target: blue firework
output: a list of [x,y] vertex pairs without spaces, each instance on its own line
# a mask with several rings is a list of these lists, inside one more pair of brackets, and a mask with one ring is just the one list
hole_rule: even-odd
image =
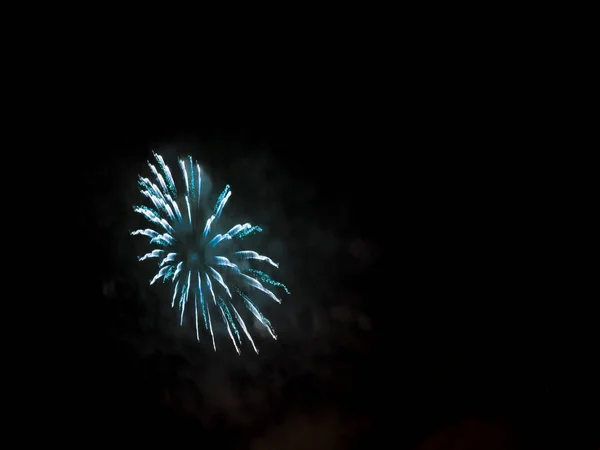
[[199,164],[193,162],[191,156],[179,162],[185,187],[183,192],[178,191],[171,172],[160,155],[153,153],[159,168],[148,162],[155,181],[139,176],[140,191],[151,202],[152,206],[134,206],[135,212],[140,213],[153,225],[153,229],[148,228],[134,231],[130,234],[147,236],[154,249],[138,260],[157,259],[159,270],[149,283],[152,284],[159,280],[173,283],[172,307],[177,306],[180,312],[180,325],[183,325],[185,313],[191,309],[194,315],[196,338],[200,341],[201,327],[209,332],[216,351],[213,323],[215,315],[221,317],[236,350],[239,354],[243,332],[258,354],[257,349],[248,328],[234,304],[242,304],[268,331],[273,338],[277,339],[274,329],[252,299],[256,295],[264,295],[281,304],[281,301],[266,285],[278,288],[289,294],[287,287],[273,279],[266,273],[253,267],[252,262],[278,267],[273,260],[252,250],[239,250],[235,242],[262,231],[260,227],[248,223],[235,225],[224,234],[216,234],[213,229],[232,193],[228,184],[223,191],[210,214],[205,214],[201,205],[201,195],[203,191],[202,174]]

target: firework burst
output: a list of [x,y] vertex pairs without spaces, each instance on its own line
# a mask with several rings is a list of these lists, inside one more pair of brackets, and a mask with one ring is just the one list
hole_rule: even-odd
[[201,205],[201,196],[203,192],[202,173],[199,165],[189,155],[187,160],[179,159],[185,189],[179,193],[171,172],[160,155],[153,153],[158,166],[147,162],[156,182],[140,176],[139,181],[140,192],[151,202],[152,206],[134,206],[135,212],[140,213],[153,225],[153,229],[139,229],[130,234],[147,236],[154,249],[138,259],[142,261],[149,259],[158,259],[158,271],[149,284],[153,284],[159,280],[173,283],[172,307],[178,307],[180,314],[179,323],[183,326],[184,316],[191,308],[194,315],[196,338],[200,340],[202,327],[211,335],[213,347],[216,351],[215,335],[213,327],[214,316],[220,316],[238,354],[242,343],[242,334],[246,336],[257,354],[258,350],[247,326],[234,304],[243,305],[272,336],[277,339],[274,329],[268,319],[262,314],[252,298],[256,295],[266,296],[279,303],[281,299],[264,285],[280,289],[289,295],[286,286],[274,280],[266,273],[253,267],[253,262],[278,268],[278,263],[252,250],[238,250],[236,243],[251,235],[261,232],[261,228],[248,223],[235,225],[224,234],[215,233],[214,228],[232,193],[228,185],[220,195],[211,213],[205,214]]

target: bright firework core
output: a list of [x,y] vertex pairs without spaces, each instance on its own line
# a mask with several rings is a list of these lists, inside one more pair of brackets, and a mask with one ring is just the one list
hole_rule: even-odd
[[205,260],[204,255],[200,250],[196,251],[189,251],[187,255],[187,263],[189,267],[199,267],[204,264]]
[[198,270],[203,268],[204,264],[208,263],[208,256],[209,250],[206,245],[202,236],[195,233],[191,233],[181,230],[182,237],[177,247],[181,252],[183,261],[185,261],[185,269],[194,269]]

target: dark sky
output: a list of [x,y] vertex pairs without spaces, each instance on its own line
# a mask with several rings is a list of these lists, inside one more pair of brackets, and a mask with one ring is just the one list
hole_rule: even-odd
[[[544,293],[549,282],[543,268],[551,254],[537,215],[545,204],[543,191],[531,185],[530,161],[506,152],[507,139],[478,105],[481,99],[464,97],[419,75],[399,85],[387,79],[349,80],[342,71],[324,77],[300,73],[287,83],[274,71],[268,79],[223,79],[204,90],[185,80],[113,76],[73,103],[66,140],[78,168],[69,180],[77,212],[73,220],[82,237],[76,242],[85,256],[77,272],[76,319],[69,321],[77,340],[65,350],[75,368],[76,414],[98,417],[81,426],[94,437],[117,440],[215,443],[219,448],[290,449],[372,448],[374,441],[400,448],[471,448],[549,448],[554,443],[567,444],[574,434],[587,441],[593,437],[593,417],[583,411],[588,399],[596,398],[585,350],[572,351],[556,329],[567,328]],[[249,218],[266,229],[256,244],[281,262],[280,277],[293,293],[267,312],[281,339],[258,338],[259,356],[246,346],[239,357],[224,338],[216,354],[205,342],[191,343],[173,322],[163,287],[148,287],[151,266],[136,262],[144,247],[127,233],[141,224],[130,206],[142,201],[135,183],[153,149],[167,156],[192,154],[208,172],[216,190],[228,182],[234,193],[227,207],[230,220]],[[584,325],[579,343],[594,336]],[[565,363],[574,369],[563,378]]]

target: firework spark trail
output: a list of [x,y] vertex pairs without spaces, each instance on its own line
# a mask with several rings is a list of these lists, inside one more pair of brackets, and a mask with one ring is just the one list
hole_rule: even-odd
[[[230,338],[239,355],[242,342],[241,330],[257,353],[258,349],[240,313],[233,304],[233,300],[239,300],[259,323],[263,325],[275,340],[277,337],[271,324],[263,315],[252,300],[250,295],[261,293],[281,304],[281,300],[264,284],[283,289],[289,295],[287,286],[274,280],[266,273],[248,266],[248,262],[255,261],[279,268],[278,264],[269,258],[251,250],[233,251],[227,245],[234,240],[239,241],[263,230],[248,223],[235,225],[224,234],[213,234],[214,227],[232,193],[228,184],[219,196],[212,212],[203,224],[199,220],[202,216],[201,204],[202,176],[199,164],[194,163],[190,155],[186,160],[180,159],[179,163],[186,193],[178,193],[172,173],[161,156],[153,152],[160,172],[154,164],[147,162],[156,182],[140,176],[138,182],[141,194],[150,200],[154,208],[146,206],[134,206],[134,211],[140,214],[158,229],[142,229],[131,232],[131,235],[144,235],[150,239],[150,243],[159,247],[139,258],[139,262],[149,259],[158,260],[159,270],[149,283],[153,284],[161,279],[174,285],[172,308],[177,303],[180,314],[180,326],[183,322],[187,303],[192,300],[197,341],[201,339],[201,321],[211,336],[214,350],[216,345],[210,310],[216,307],[224,323]],[[244,263],[241,268],[237,263]]]

